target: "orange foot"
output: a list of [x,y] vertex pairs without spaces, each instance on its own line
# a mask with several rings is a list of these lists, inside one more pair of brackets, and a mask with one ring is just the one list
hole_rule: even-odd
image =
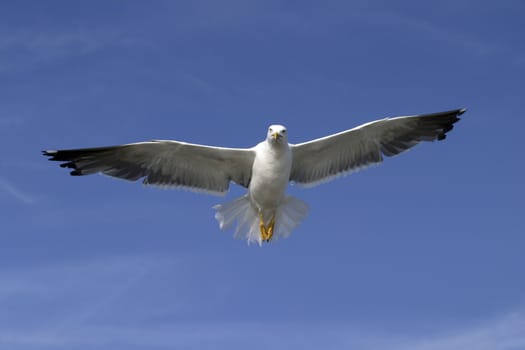
[[261,237],[262,241],[268,242],[272,239],[275,222],[275,217],[272,218],[268,226],[265,225],[262,213],[259,213],[260,225],[259,223]]

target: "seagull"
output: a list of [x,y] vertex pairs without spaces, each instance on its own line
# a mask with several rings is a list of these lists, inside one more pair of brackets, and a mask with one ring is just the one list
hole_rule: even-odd
[[202,145],[170,140],[156,140],[106,147],[42,151],[50,160],[62,162],[61,167],[72,169],[70,175],[79,176],[99,173],[130,181],[143,179],[142,184],[179,188],[220,195],[227,192],[231,182],[247,188],[247,193],[239,198],[214,206],[216,219],[221,229],[226,230],[236,224],[234,237],[247,240],[248,244],[268,242],[275,237],[288,237],[292,231],[304,218],[308,211],[308,204],[285,193],[289,182],[310,187],[383,161],[383,156],[390,157],[397,155],[424,141],[444,140],[465,109],[458,109],[438,113],[387,118],[366,123],[351,129],[303,143],[293,144],[288,143],[287,127],[280,125],[271,125],[268,129],[266,139],[252,148],[230,148]]

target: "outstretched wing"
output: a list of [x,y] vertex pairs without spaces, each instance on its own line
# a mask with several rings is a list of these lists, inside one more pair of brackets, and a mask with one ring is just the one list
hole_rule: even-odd
[[381,163],[384,155],[390,157],[405,151],[423,141],[443,140],[459,119],[459,115],[464,113],[466,109],[458,109],[444,112],[414,116],[387,118],[367,123],[352,129],[325,137],[300,144],[292,145],[293,161],[290,180],[296,183],[312,186],[331,179],[339,175],[351,172],[375,163]]
[[150,142],[142,142],[109,147],[63,150],[50,150],[42,152],[45,156],[49,156],[50,160],[64,162],[61,167],[72,168],[71,175],[87,175],[95,173],[99,173],[131,181],[135,181],[144,177],[143,184],[163,186],[182,187],[219,194],[228,190],[230,180],[245,187],[249,185],[254,154],[251,149],[239,149],[214,147],[174,141],[155,140]]

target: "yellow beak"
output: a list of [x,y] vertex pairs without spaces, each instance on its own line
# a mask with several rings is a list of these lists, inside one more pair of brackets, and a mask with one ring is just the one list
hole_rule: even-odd
[[272,136],[272,138],[276,140],[279,136],[280,137],[279,133],[278,132],[274,132],[271,136]]

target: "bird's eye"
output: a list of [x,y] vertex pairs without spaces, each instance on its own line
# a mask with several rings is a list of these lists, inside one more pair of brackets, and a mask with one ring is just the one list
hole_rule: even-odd
[[273,132],[272,128],[269,128],[269,132]]
[[283,130],[282,131],[283,134],[287,132],[287,130],[285,129]]

